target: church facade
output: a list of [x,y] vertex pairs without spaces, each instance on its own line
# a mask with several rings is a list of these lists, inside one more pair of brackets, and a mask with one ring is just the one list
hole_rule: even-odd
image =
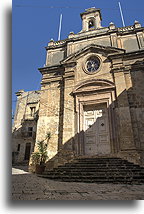
[[[29,156],[36,146],[37,142],[43,140],[48,132],[52,133],[49,141],[47,150],[49,159],[47,163],[47,168],[52,168],[65,163],[77,157],[119,157],[141,165],[144,165],[144,68],[144,29],[137,20],[133,26],[118,28],[112,23],[107,27],[101,27],[102,18],[100,9],[90,8],[81,13],[82,25],[82,29],[79,33],[75,34],[71,32],[67,39],[58,41],[51,40],[46,48],[46,65],[38,70],[42,73],[41,90],[37,92],[35,104],[30,101],[25,103],[22,108],[21,102],[23,93],[19,93],[19,101],[18,105],[20,110],[25,108],[29,111],[35,111],[37,107],[37,119],[31,119],[31,123],[34,124],[35,136],[32,148],[29,152]],[[18,126],[22,128],[21,117],[23,118],[26,112],[17,110],[14,123],[15,131]],[[13,136],[14,153],[21,141],[25,147],[24,138],[20,136],[16,142],[15,132],[13,130]],[[21,151],[17,155],[22,160]]]

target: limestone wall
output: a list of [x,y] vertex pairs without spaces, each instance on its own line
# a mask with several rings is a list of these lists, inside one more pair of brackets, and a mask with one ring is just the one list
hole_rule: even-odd
[[64,98],[64,106],[63,123],[63,144],[65,144],[65,147],[68,149],[72,150],[73,144],[73,138],[75,134],[74,131],[74,97],[72,96],[72,92],[74,88],[74,81],[75,80],[66,78],[65,81]]
[[49,132],[51,133],[51,138],[48,145],[48,157],[51,158],[57,153],[58,147],[58,143],[59,125],[59,121],[60,101],[60,86],[59,82],[52,82],[52,83],[44,87],[42,87],[40,102],[39,113],[39,119],[37,125],[37,133],[36,142],[40,141],[45,139],[46,134]]
[[125,68],[120,71],[115,71],[114,75],[116,88],[117,102],[115,112],[117,119],[118,141],[119,142],[118,149],[122,156],[132,161],[134,161],[140,164],[142,164],[143,160],[142,159],[144,139],[144,134],[143,136],[144,130],[143,118],[144,112],[144,96],[143,92],[144,88],[144,75],[143,71],[137,68],[138,69],[133,69],[133,65],[137,63],[137,59],[131,58],[126,59],[122,62],[115,60],[115,63],[113,63],[114,68],[118,62],[120,65],[125,64]]
[[131,72],[132,84],[132,88],[129,89],[128,94],[129,103],[130,107],[130,111],[132,120],[132,124],[134,136],[134,139],[136,147],[141,155],[142,158],[144,154],[144,93],[143,95],[144,87],[144,72],[139,70],[135,71],[133,71]]
[[107,61],[107,57],[104,56],[100,53],[96,53],[96,55],[100,57],[101,63],[100,69],[96,73],[92,75],[85,73],[84,69],[84,65],[86,61],[86,59],[90,56],[91,56],[92,53],[87,53],[89,54],[85,54],[85,56],[81,57],[77,60],[77,64],[75,72],[75,85],[76,85],[81,82],[83,82],[89,79],[106,79],[110,81],[114,81],[113,80],[112,76],[110,72],[111,68],[110,69],[111,63],[108,59]]
[[[23,90],[19,90],[21,91],[17,92],[17,104],[16,109],[13,126],[12,135],[12,151],[14,156],[13,158],[13,162],[16,163],[23,162],[25,159],[25,155],[26,145],[27,143],[31,143],[30,153],[32,153],[34,150],[35,142],[37,127],[37,116],[36,118],[34,113],[32,116],[30,107],[35,107],[36,114],[38,114],[39,104],[39,99],[40,93],[35,91],[25,92]],[[29,135],[29,127],[33,128],[32,129],[32,133],[33,134]]]

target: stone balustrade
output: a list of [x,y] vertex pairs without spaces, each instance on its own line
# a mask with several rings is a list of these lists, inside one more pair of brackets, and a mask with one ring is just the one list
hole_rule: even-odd
[[125,27],[117,28],[119,32],[125,32],[129,31],[134,30],[134,26],[129,26]]

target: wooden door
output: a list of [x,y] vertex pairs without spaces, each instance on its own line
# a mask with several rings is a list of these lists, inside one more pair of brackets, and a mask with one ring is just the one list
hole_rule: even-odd
[[25,151],[25,155],[24,160],[29,160],[30,156],[31,147],[31,143],[26,143]]
[[95,105],[92,109],[92,105],[91,107],[86,107],[84,111],[84,136],[85,154],[88,155],[92,155],[109,154],[110,152],[110,148],[109,131],[108,116],[108,112],[107,108],[104,105],[96,107]]

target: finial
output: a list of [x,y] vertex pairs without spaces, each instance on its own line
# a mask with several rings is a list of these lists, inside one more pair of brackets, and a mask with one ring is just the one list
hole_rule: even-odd
[[140,25],[139,21],[135,20],[134,25],[135,28],[141,28],[141,23]]
[[51,37],[49,44],[48,42],[48,46],[52,46],[54,43],[53,37],[52,39]]
[[114,23],[112,22],[110,22],[109,27],[110,30],[112,30],[116,29],[116,27]]
[[71,33],[70,31],[68,38],[71,38],[75,35],[73,31]]

